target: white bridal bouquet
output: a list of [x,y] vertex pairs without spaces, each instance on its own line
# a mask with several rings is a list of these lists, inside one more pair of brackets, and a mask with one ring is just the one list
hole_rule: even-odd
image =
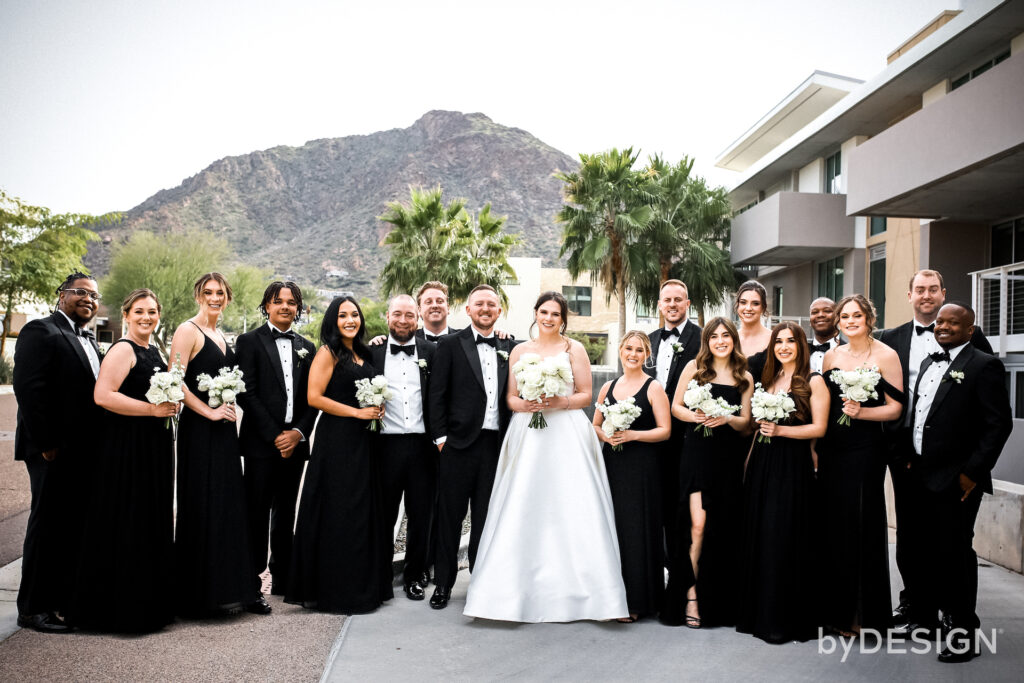
[[[641,415],[642,411],[636,404],[632,396],[611,405],[606,397],[604,403],[595,403],[596,408],[605,416],[601,428],[607,437],[611,437],[615,432],[629,429],[635,419]],[[622,445],[615,445],[611,447],[613,451],[622,451]]]
[[206,373],[197,375],[198,389],[208,393],[208,405],[214,409],[222,404],[231,404],[236,402],[237,394],[247,391],[243,379],[243,373],[237,365],[232,368],[222,367],[215,378]]
[[[710,383],[699,385],[696,379],[692,379],[688,384],[683,399],[686,406],[693,411],[699,411],[710,418],[725,417],[731,415],[740,410],[740,406],[729,405],[723,397],[713,397]],[[706,426],[699,424],[694,428],[695,432],[703,427],[703,436],[707,437],[712,435],[713,430]]]
[[[180,354],[176,354],[175,363],[166,371],[161,371],[156,367],[150,381],[150,387],[145,396],[148,402],[155,405],[167,402],[177,403],[184,400],[183,380],[184,372],[180,359]],[[177,424],[177,416],[165,418],[165,427],[170,428],[172,419]]]
[[[795,403],[787,392],[770,393],[765,390],[760,383],[757,383],[751,401],[751,410],[753,418],[758,421],[765,421],[777,423],[784,419],[796,409]],[[758,442],[770,442],[770,437],[758,434]]]
[[[571,366],[568,360],[562,355],[543,358],[537,353],[524,353],[512,368],[517,384],[520,397],[528,401],[542,402],[544,396],[567,396],[573,380]],[[529,424],[529,428],[543,428],[548,426],[542,412],[535,412]]]
[[[355,380],[356,392],[356,397],[361,407],[379,407],[393,397],[393,392],[387,387],[387,378],[383,375],[377,375],[371,379],[367,378]],[[372,431],[378,431],[382,426],[381,419],[372,419],[367,427]]]
[[[879,397],[875,388],[882,376],[876,366],[869,368],[863,367],[847,371],[836,369],[830,373],[830,378],[841,390],[841,398],[861,403],[869,399]],[[851,425],[850,416],[843,413],[836,422],[842,425]]]

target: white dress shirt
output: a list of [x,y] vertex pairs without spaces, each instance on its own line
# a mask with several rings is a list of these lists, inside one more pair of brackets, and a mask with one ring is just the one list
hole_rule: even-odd
[[[821,373],[823,368],[823,360],[826,352],[820,351],[812,352],[809,360],[811,372],[817,373]],[[829,350],[836,348],[839,344],[839,336],[837,335],[828,341]],[[818,344],[816,337],[813,343]]]
[[[275,341],[279,356],[282,370],[285,382],[286,398],[286,406],[285,423],[291,423],[293,419],[294,405],[294,395],[293,377],[294,371],[292,359],[294,340],[284,337],[279,337]],[[281,330],[268,321],[267,326],[273,331],[275,329],[282,333],[287,332],[287,330]]]
[[[916,327],[911,327],[911,341],[908,362],[908,374],[907,397],[912,406],[914,389],[922,362],[932,353],[943,351],[935,339],[932,331],[927,331],[917,334]],[[914,319],[912,325],[928,326]]]
[[[476,344],[477,352],[479,357],[487,398],[487,403],[482,428],[486,430],[498,431],[500,427],[498,404],[498,361],[496,349],[486,344]],[[473,331],[475,343],[477,336],[488,338],[494,337],[493,328],[490,334],[484,336],[474,326]]]
[[[393,396],[385,404],[382,433],[390,435],[403,434],[421,434],[425,433],[418,353],[416,351],[415,337],[404,343],[399,342],[389,335],[385,352],[384,373]],[[414,354],[398,353],[391,353],[391,344],[402,346],[411,346]]]
[[[672,337],[663,339],[660,343],[658,354],[656,360],[656,380],[667,390],[667,384],[669,380],[669,374],[675,352],[673,345],[679,343],[680,337]],[[678,326],[674,327],[670,326],[666,326],[663,330],[668,331],[674,329],[678,329],[682,333],[687,321],[684,319]],[[661,329],[656,333],[661,334]]]
[[72,330],[76,335],[77,340],[84,350],[90,363],[94,378],[98,378],[98,374],[100,366],[100,361],[95,349],[88,339],[85,337],[77,335],[78,327],[62,310],[58,310],[68,323]]
[[949,350],[950,362],[944,360],[932,362],[921,377],[917,400],[914,411],[913,442],[915,450],[918,455],[922,454],[923,437],[925,424],[936,393],[951,363],[963,349],[966,343]]

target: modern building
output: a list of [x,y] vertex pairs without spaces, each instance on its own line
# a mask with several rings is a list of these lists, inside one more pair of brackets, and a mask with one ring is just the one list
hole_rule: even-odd
[[747,269],[767,287],[774,312],[790,317],[806,316],[812,298],[864,292],[874,301],[884,326],[895,326],[912,318],[907,296],[910,275],[920,268],[938,269],[944,275],[948,298],[972,301],[993,346],[1004,359],[1016,430],[993,475],[1024,484],[1024,273],[1024,0],[964,0],[958,8],[943,12],[890,54],[886,68],[865,83],[817,71],[718,157],[717,165],[740,173],[730,192],[735,212],[731,250],[734,264]]

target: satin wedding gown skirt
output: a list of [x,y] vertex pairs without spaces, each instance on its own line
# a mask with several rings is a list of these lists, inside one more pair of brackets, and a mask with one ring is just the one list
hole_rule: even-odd
[[468,616],[515,622],[565,622],[628,617],[612,501],[599,440],[582,410],[546,412],[547,428],[529,429],[530,413],[514,413],[504,441],[464,612]]

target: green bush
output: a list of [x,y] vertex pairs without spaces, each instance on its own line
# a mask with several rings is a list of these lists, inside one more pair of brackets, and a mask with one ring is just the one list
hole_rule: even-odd
[[593,335],[580,332],[568,332],[567,336],[580,342],[584,347],[590,360],[591,364],[600,364],[603,360],[607,344],[607,338],[603,336]]
[[11,384],[13,381],[13,363],[5,356],[0,356],[0,385],[5,384]]

